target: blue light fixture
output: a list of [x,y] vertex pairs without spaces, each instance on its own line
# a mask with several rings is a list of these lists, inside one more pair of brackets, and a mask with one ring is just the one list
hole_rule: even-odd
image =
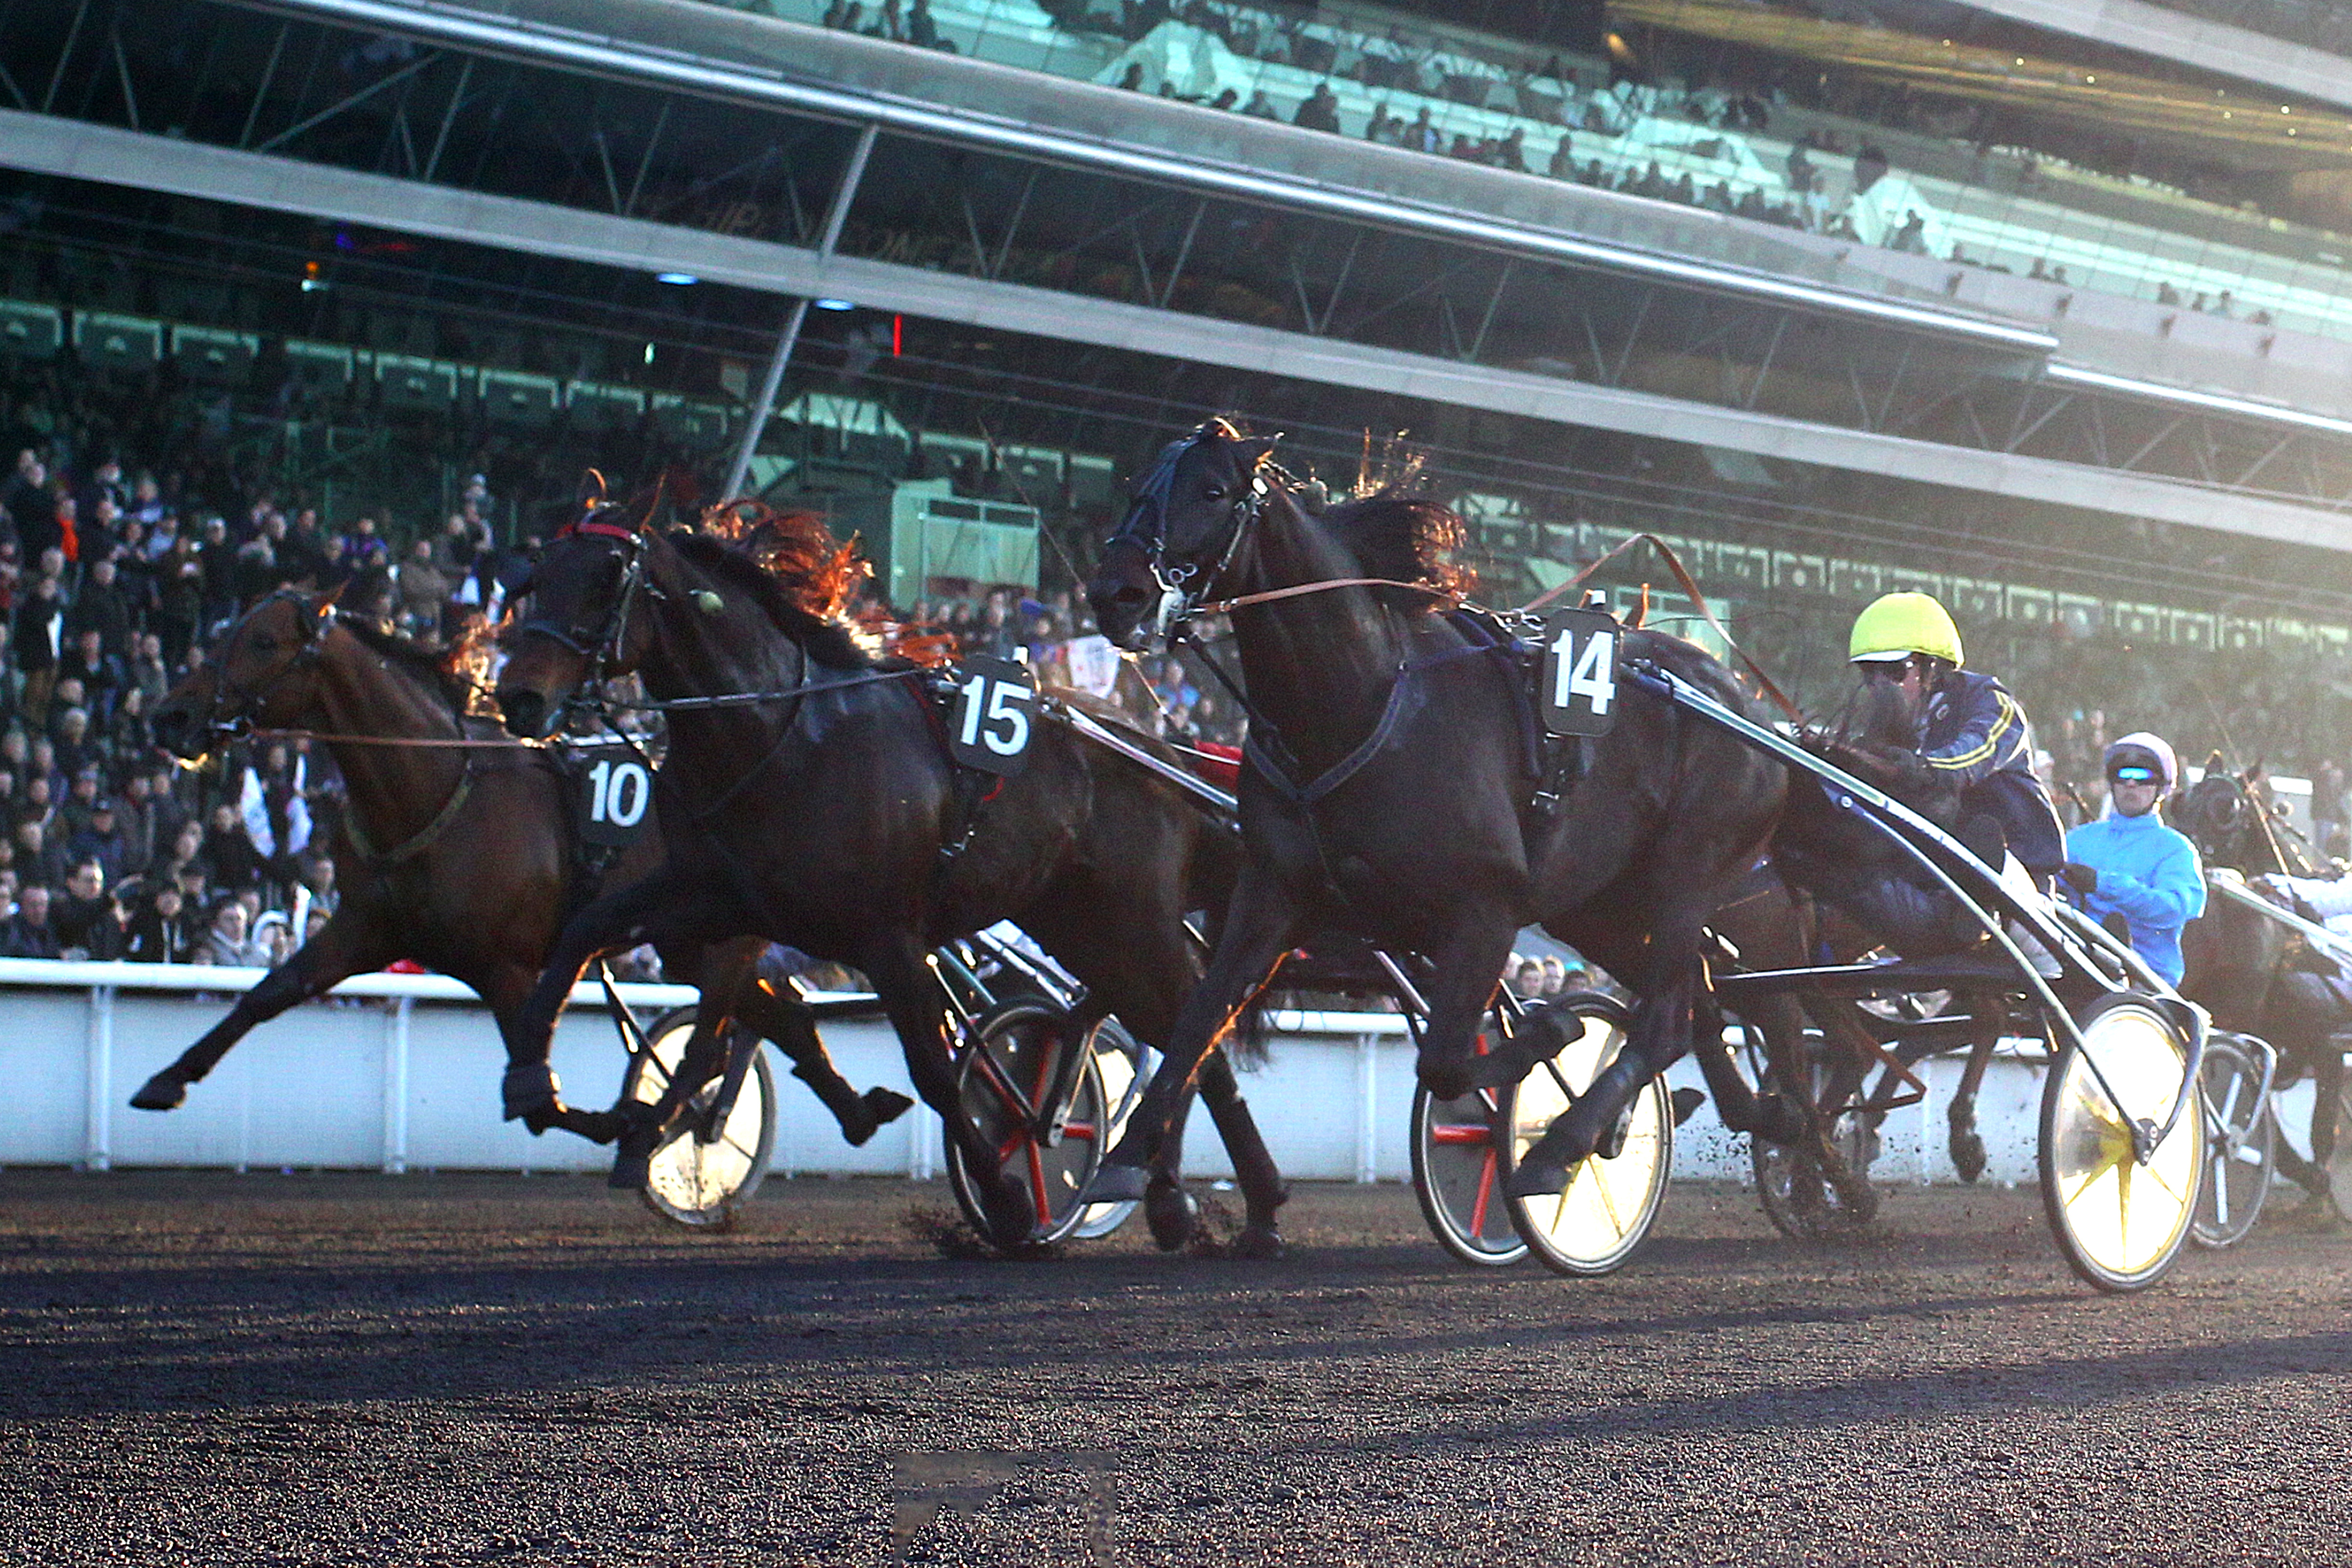
[[810,301],[814,309],[834,311],[846,311],[856,309],[854,302],[846,300],[832,298],[819,298]]
[[689,286],[698,283],[699,278],[694,274],[678,271],[666,271],[656,275],[656,281],[663,284],[679,286]]

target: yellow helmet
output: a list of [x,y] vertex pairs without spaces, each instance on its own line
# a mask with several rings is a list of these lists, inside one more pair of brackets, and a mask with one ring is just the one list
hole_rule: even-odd
[[1942,605],[1931,596],[1913,591],[1884,595],[1860,613],[1850,636],[1849,659],[1855,662],[1901,659],[1915,655],[1926,655],[1958,667],[1963,662],[1961,640],[1956,625]]

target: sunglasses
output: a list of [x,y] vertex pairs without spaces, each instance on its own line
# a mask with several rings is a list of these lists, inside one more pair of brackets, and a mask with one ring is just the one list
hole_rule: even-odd
[[2136,767],[2126,767],[2116,770],[2110,776],[2111,782],[2119,784],[2151,784],[2158,782],[2158,775],[2151,770]]
[[1866,681],[1881,681],[1899,683],[1906,679],[1918,667],[1918,661],[1911,659],[1895,661],[1867,661],[1861,665]]

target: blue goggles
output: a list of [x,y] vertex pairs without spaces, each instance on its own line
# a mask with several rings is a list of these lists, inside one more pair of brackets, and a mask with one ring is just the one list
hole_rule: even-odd
[[2153,770],[2146,767],[2127,765],[2115,769],[2110,775],[2112,783],[2137,784],[2159,783],[2158,774]]

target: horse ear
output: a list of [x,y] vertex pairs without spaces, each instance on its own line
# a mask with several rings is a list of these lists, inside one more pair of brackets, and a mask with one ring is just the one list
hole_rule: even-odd
[[2203,772],[2210,776],[2219,775],[2224,770],[2224,760],[2222,752],[2218,747],[2211,751],[2203,765]]
[[1254,473],[1270,458],[1280,438],[1280,434],[1268,437],[1244,438],[1236,444],[1235,459],[1244,473]]
[[583,509],[592,509],[604,504],[607,498],[607,485],[605,478],[601,471],[593,468],[589,468],[584,470],[578,492],[578,500]]

